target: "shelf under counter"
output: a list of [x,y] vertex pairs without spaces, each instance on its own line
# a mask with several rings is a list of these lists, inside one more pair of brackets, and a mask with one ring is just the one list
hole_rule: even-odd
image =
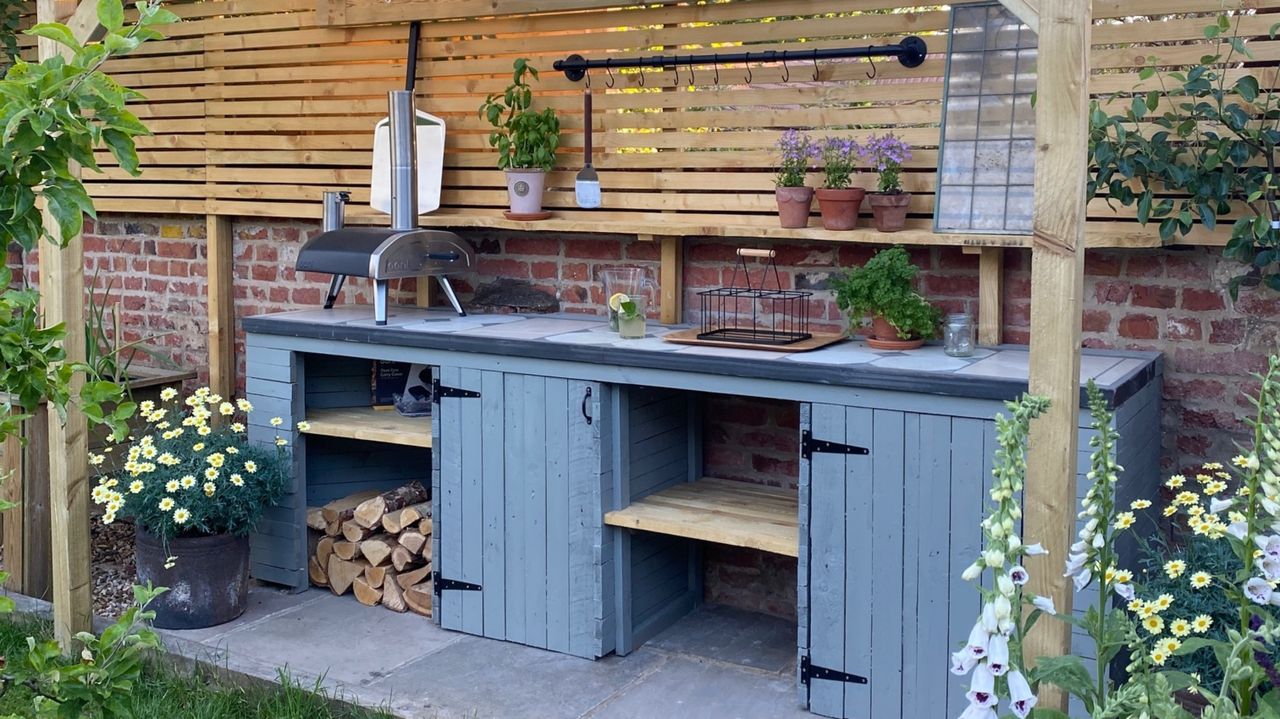
[[306,422],[310,425],[304,434],[354,439],[431,449],[432,445],[432,417],[404,417],[393,408],[382,409],[373,407],[350,407],[348,408],[309,409],[306,414]]
[[625,528],[750,548],[787,556],[799,557],[798,496],[796,492],[738,481],[704,478],[694,482],[678,484],[646,496],[621,509],[605,513],[605,524]]

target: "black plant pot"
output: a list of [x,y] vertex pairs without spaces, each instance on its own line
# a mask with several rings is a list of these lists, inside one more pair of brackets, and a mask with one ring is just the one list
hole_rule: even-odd
[[[148,608],[156,612],[154,624],[157,628],[186,630],[214,626],[234,620],[245,611],[247,600],[249,553],[249,538],[228,535],[177,537],[169,541],[167,552],[160,539],[138,527],[136,531],[136,565],[139,583],[168,587]],[[168,557],[175,557],[170,569],[164,568]]]

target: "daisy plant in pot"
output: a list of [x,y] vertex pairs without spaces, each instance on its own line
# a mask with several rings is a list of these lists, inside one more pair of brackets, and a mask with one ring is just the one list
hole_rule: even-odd
[[935,337],[942,315],[941,310],[930,303],[914,289],[914,281],[918,270],[903,247],[897,246],[876,253],[864,266],[830,278],[830,286],[835,292],[836,305],[849,316],[851,327],[860,326],[866,317],[871,316],[872,331],[866,342],[875,349],[906,350],[919,348],[925,340]]
[[546,173],[554,169],[560,140],[560,123],[553,108],[533,110],[533,95],[530,80],[538,78],[538,72],[525,57],[514,61],[512,81],[502,95],[488,95],[478,114],[494,127],[488,138],[489,145],[499,151],[498,166],[506,172],[511,215],[530,217],[541,214]]
[[855,140],[837,137],[827,137],[820,143],[824,174],[824,186],[815,191],[824,228],[830,230],[850,230],[856,227],[859,209],[866,193],[863,188],[851,186],[851,176],[855,169],[856,160],[862,149]]
[[[288,440],[278,434],[283,421],[277,417],[268,423],[277,434],[267,447],[248,440],[246,432],[252,405],[244,399],[231,400],[202,387],[179,403],[176,389],[163,390],[160,403],[144,402],[137,407],[146,424],[127,444],[107,449],[125,454],[121,469],[100,475],[91,495],[94,502],[104,507],[103,522],[111,523],[122,517],[133,520],[136,536],[138,581],[175,589],[154,601],[156,627],[190,629],[226,623],[244,612],[248,579],[249,537],[266,511],[281,499],[288,474]],[[91,455],[88,462],[97,468],[105,465],[105,455]]]
[[813,189],[806,185],[807,174],[820,152],[818,144],[807,134],[792,129],[785,132],[776,145],[781,157],[778,175],[775,180],[776,188],[775,193],[781,226],[785,228],[805,228],[808,224],[814,193]]
[[861,156],[878,174],[878,191],[869,194],[867,198],[872,209],[877,230],[884,232],[894,232],[903,229],[910,202],[910,194],[903,191],[901,184],[902,163],[911,158],[910,146],[890,131],[882,135],[873,135],[861,147]]

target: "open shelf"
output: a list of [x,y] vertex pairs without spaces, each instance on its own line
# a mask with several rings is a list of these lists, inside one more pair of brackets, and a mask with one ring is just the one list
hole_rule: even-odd
[[798,498],[795,492],[741,482],[704,477],[696,482],[679,484],[644,497],[623,509],[605,513],[605,523],[609,525],[724,544],[751,548],[797,558],[799,549],[798,528]]
[[392,408],[383,410],[370,407],[353,407],[351,408],[315,409],[308,410],[306,420],[310,426],[305,434],[356,439],[425,448],[432,448],[431,428],[432,417],[404,417]]

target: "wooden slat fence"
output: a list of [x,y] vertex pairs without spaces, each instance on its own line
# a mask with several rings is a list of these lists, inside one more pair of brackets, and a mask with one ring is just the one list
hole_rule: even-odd
[[[550,177],[547,205],[566,221],[581,220],[584,227],[650,227],[658,220],[686,226],[752,223],[773,227],[773,145],[787,127],[858,138],[891,129],[916,146],[904,183],[913,194],[911,225],[927,240],[933,206],[949,10],[944,6],[900,8],[888,0],[740,0],[711,4],[675,2],[626,6],[597,0],[489,2],[485,0],[208,0],[170,5],[185,21],[167,30],[170,36],[107,68],[123,83],[148,95],[137,111],[157,134],[139,141],[145,173],[130,179],[103,154],[104,175],[88,178],[101,210],[317,218],[325,189],[348,189],[354,198],[349,217],[376,219],[367,207],[373,124],[386,113],[386,91],[403,87],[408,19],[424,19],[418,67],[419,107],[444,118],[448,127],[442,214],[461,223],[497,216],[506,202],[504,180],[486,143],[487,126],[476,112],[485,95],[505,87],[515,57],[529,57],[542,71],[537,100],[560,111],[564,130],[560,169]],[[680,72],[613,72],[614,89],[605,73],[594,71],[596,158],[606,198],[605,209],[587,213],[573,208],[573,176],[582,163],[582,86],[549,69],[553,61],[575,52],[591,58],[669,53],[820,48],[894,42],[908,33],[926,37],[931,54],[919,69],[879,60],[872,80],[867,61],[830,61],[815,67],[808,63],[749,67],[712,67],[680,68]],[[1138,72],[1150,54],[1172,64],[1194,61],[1205,52],[1200,30],[1220,6],[1210,0],[1097,0],[1092,92],[1105,95],[1139,86]],[[1089,207],[1091,245],[1159,244],[1154,229],[1137,226],[1132,209],[1113,210],[1097,199]],[[1258,0],[1240,25],[1260,63],[1280,61],[1280,43],[1265,37],[1280,14],[1280,0]],[[1217,245],[1226,239],[1223,232],[1194,234],[1192,241]],[[866,171],[856,181],[870,188],[875,177]]]

